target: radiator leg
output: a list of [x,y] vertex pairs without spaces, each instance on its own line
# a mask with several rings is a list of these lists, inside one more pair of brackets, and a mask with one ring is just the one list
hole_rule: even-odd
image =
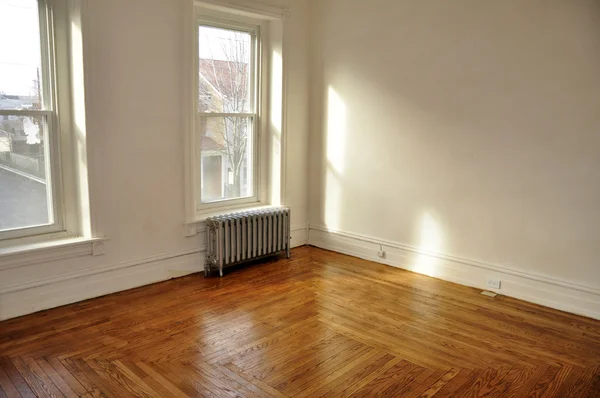
[[221,261],[219,269],[219,276],[222,277],[223,275],[223,265]]
[[291,238],[289,238],[287,244],[286,251],[286,255],[287,259],[290,259],[290,252]]

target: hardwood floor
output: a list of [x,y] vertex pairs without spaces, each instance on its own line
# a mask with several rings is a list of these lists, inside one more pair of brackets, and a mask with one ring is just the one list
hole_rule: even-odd
[[299,396],[490,397],[600,397],[600,322],[500,296],[494,299],[480,295],[477,290],[315,248],[305,247],[293,250],[291,261],[283,259],[233,271],[221,279],[194,275],[99,298],[0,323],[0,397],[62,396],[69,397]]

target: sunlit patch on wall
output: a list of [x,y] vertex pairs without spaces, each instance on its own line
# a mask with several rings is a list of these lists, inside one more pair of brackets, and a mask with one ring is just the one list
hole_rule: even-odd
[[271,74],[271,103],[273,104],[271,114],[271,124],[276,129],[276,133],[281,134],[282,120],[282,114],[281,109],[283,102],[283,70],[282,55],[277,51],[272,51]]
[[347,117],[347,109],[345,104],[336,91],[331,87],[329,87],[328,94],[327,139],[327,159],[331,167],[340,174],[343,172],[344,162],[344,150],[346,137]]
[[343,199],[344,194],[343,189],[344,149],[346,139],[347,111],[345,104],[337,92],[330,86],[328,90],[327,119],[327,155],[325,185],[325,213],[324,218],[327,227],[334,229],[341,229],[340,221],[342,213]]
[[281,152],[282,113],[283,103],[283,81],[282,83],[283,72],[282,55],[277,51],[273,51],[271,65],[271,105],[270,114],[271,122],[271,146],[270,150],[271,158],[271,164],[278,167],[270,167],[271,195],[271,203],[277,205],[281,203],[281,169],[282,165]]
[[341,208],[343,196],[343,188],[339,177],[332,168],[328,168],[326,172],[326,184],[325,207],[325,223],[327,227],[334,229],[341,229],[340,221],[341,215]]
[[[421,218],[419,228],[420,239],[418,247],[421,250],[425,253],[438,253],[442,252],[443,240],[443,232],[437,220],[429,213],[425,212]],[[430,255],[421,253],[417,253],[411,268],[413,271],[430,276],[435,276],[439,274],[438,267],[439,259]]]

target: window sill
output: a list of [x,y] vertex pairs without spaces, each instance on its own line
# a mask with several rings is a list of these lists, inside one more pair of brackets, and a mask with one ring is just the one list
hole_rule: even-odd
[[267,205],[259,204],[259,205],[240,207],[234,207],[225,209],[221,209],[217,210],[198,213],[195,220],[190,222],[186,223],[186,237],[196,236],[199,232],[204,232],[205,228],[205,222],[207,218],[228,214],[241,212],[253,210],[258,210],[275,208],[279,208],[281,206],[271,205]]
[[4,248],[0,248],[0,271],[3,270],[22,266],[54,261],[75,257],[104,255],[104,242],[107,238],[65,238],[63,239],[35,243],[18,245]]

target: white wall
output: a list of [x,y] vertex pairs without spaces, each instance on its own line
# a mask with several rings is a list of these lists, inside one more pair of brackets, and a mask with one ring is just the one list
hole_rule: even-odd
[[[592,0],[565,1],[389,0],[312,0],[311,7],[312,62],[311,67],[311,149],[309,155],[311,243],[375,259],[379,241],[391,245],[391,264],[480,287],[488,274],[508,277],[505,270],[526,276],[527,282],[515,276],[502,292],[559,307],[562,299],[552,293],[558,286],[574,288],[570,295],[586,292],[584,300],[561,308],[600,317],[600,274],[598,250],[600,240],[600,3]],[[543,291],[527,296],[527,286],[514,286],[544,280]],[[455,270],[441,260],[453,258]],[[399,255],[408,251],[419,256]]]
[[[305,242],[304,227],[310,206],[310,243],[373,259],[382,242],[388,256],[385,263],[479,287],[489,275],[504,280],[501,292],[600,318],[600,275],[595,247],[600,246],[600,179],[596,177],[600,164],[600,5],[594,0],[559,1],[393,0],[270,0],[271,5],[291,8],[292,18],[285,21],[284,44],[288,71],[287,200],[292,209],[295,243]],[[0,319],[30,312],[201,270],[203,235],[184,238],[184,210],[182,64],[184,58],[181,36],[184,0],[88,0],[85,54],[91,202],[98,232],[109,237],[104,254],[0,270]]]
[[[203,269],[203,254],[199,251],[205,243],[203,234],[188,238],[184,237],[184,107],[189,105],[182,102],[183,40],[184,0],[87,0],[84,36],[87,107],[88,160],[92,210],[98,233],[111,239],[105,243],[106,255],[94,257],[89,256],[0,270],[0,319],[11,317],[196,271]],[[289,8],[293,16],[284,23],[284,51],[289,72],[288,89],[292,94],[288,100],[287,204],[292,208],[293,237],[296,244],[304,244],[307,215],[307,106],[308,46],[306,29],[308,10],[305,0],[272,0],[271,5]]]

